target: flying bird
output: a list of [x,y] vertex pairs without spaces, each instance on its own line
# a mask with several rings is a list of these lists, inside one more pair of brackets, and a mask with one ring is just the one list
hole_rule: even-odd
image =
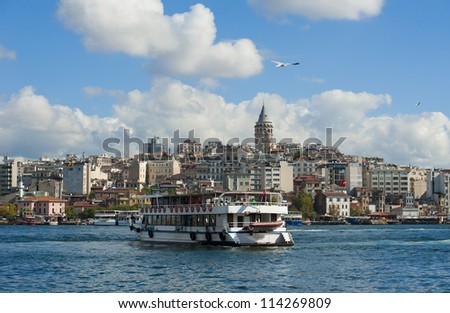
[[276,61],[270,61],[276,64],[276,67],[285,67],[291,65],[299,65],[300,63],[301,62],[287,63]]
[[416,105],[417,108],[421,103],[419,101]]

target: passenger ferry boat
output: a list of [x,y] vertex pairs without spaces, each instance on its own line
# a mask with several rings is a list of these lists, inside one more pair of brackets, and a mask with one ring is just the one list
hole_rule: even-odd
[[303,224],[301,212],[291,212],[287,214],[283,216],[282,215],[282,220],[285,222],[286,226],[300,226]]
[[137,210],[132,211],[108,210],[103,210],[95,213],[95,218],[93,224],[99,226],[129,226],[129,219],[133,216],[138,214],[140,212]]
[[287,203],[283,202],[281,194],[270,192],[226,192],[219,195],[215,193],[175,195],[160,195],[142,196],[141,201],[145,198],[151,205],[140,208],[139,217],[130,218],[130,229],[138,233],[141,241],[156,243],[175,243],[209,245],[240,246],[290,246],[294,244],[292,236],[286,229],[281,216],[287,213]]
[[113,226],[117,225],[117,217],[119,213],[119,211],[111,210],[103,210],[95,213],[95,216],[93,224],[96,226]]

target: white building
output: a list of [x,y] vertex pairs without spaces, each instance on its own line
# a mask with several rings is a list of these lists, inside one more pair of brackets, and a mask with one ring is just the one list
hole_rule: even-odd
[[101,171],[100,167],[96,166],[89,162],[68,162],[63,167],[63,172],[64,190],[69,193],[74,194],[89,194],[91,190],[93,183],[98,180],[108,180],[108,174],[102,171]]
[[293,167],[288,165],[287,161],[281,161],[278,163],[265,166],[261,166],[261,185],[263,190],[277,190],[287,192],[291,192],[294,190],[293,185]]
[[314,206],[316,212],[320,214],[327,215],[337,215],[342,217],[346,216],[350,216],[350,209],[351,205],[350,196],[345,193],[341,192],[318,192],[315,197]]
[[345,185],[347,192],[349,192],[355,188],[362,187],[363,187],[363,173],[362,164],[358,162],[349,162],[347,165],[346,171],[345,176],[346,174],[346,181]]

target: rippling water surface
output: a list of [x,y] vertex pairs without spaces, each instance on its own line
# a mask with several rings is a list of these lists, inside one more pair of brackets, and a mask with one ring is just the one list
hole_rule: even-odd
[[179,245],[151,245],[141,243],[127,227],[71,226],[0,226],[0,292],[450,292],[450,225],[371,225],[367,226],[303,226],[291,229],[296,244],[292,247],[278,248],[194,247]]

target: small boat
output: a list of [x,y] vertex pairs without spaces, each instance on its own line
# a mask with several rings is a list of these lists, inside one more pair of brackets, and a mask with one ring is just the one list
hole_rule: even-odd
[[102,210],[104,211],[99,211],[95,213],[95,216],[93,224],[96,226],[116,226],[117,224],[117,218],[119,211],[111,210]]
[[37,222],[36,218],[26,217],[28,218],[23,218],[20,223],[22,225],[36,225],[37,223]]
[[300,226],[303,224],[301,212],[292,212],[282,216],[282,220],[285,222],[286,226]]
[[47,218],[44,222],[45,225],[56,226],[59,224],[58,219],[58,217],[55,216]]
[[[141,196],[142,206],[137,217],[135,216],[130,219],[130,230],[135,231],[138,235],[141,241],[152,243],[170,243],[229,246],[292,246],[294,242],[291,234],[286,229],[281,217],[287,213],[287,204],[282,198],[281,194],[273,192],[236,192],[213,193],[215,192],[177,195],[159,195]],[[143,206],[143,202],[151,204]]]
[[22,213],[22,218],[21,218],[19,223],[22,225],[35,225],[39,222],[38,221],[33,211],[28,210],[24,210]]

